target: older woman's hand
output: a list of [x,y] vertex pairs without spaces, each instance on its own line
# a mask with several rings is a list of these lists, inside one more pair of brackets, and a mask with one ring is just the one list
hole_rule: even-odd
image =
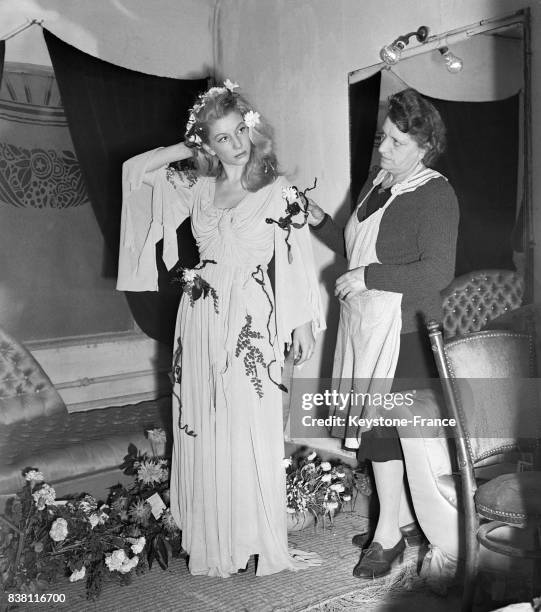
[[335,287],[335,296],[341,299],[347,299],[358,295],[367,290],[364,277],[365,266],[361,266],[348,271],[342,275],[336,280]]
[[308,223],[315,226],[322,222],[326,214],[324,210],[315,203],[312,199],[307,197],[308,205],[308,212],[309,214],[308,219]]

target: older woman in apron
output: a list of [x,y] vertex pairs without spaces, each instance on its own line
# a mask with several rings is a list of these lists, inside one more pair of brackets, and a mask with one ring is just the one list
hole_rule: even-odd
[[[438,377],[423,323],[430,318],[442,319],[440,291],[453,279],[458,222],[458,205],[454,191],[443,176],[429,167],[445,147],[445,129],[438,111],[415,90],[407,89],[390,97],[387,117],[383,125],[383,139],[379,147],[381,169],[365,183],[354,212],[343,231],[317,204],[311,201],[309,222],[315,234],[332,249],[347,256],[348,271],[337,279],[334,293],[340,299],[340,320],[333,369],[334,384],[343,393],[389,393],[412,388],[412,379],[424,380]],[[343,437],[346,447],[357,448],[359,461],[371,460],[381,510],[372,536],[354,536],[353,542],[362,547],[370,537],[372,541],[362,554],[352,573],[359,578],[382,576],[390,571],[392,562],[403,553],[405,546],[404,535],[415,526],[405,489],[403,456],[397,431],[393,428],[374,427],[369,429],[347,427],[330,433]],[[378,415],[370,405],[351,403],[348,416],[362,415],[365,419]]]

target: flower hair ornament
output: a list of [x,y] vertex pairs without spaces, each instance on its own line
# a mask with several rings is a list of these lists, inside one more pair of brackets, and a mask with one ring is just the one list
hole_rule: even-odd
[[[187,145],[200,149],[203,143],[200,135],[198,132],[199,129],[197,125],[196,114],[202,110],[208,101],[218,95],[228,91],[238,97],[238,93],[234,91],[239,88],[239,84],[228,79],[224,81],[224,87],[212,87],[204,93],[199,95],[197,101],[190,110],[185,132],[185,141]],[[253,110],[249,110],[243,115],[243,119],[248,127],[250,140],[253,142],[253,130],[260,122],[260,114]]]
[[[289,240],[292,228],[299,229],[306,225],[308,217],[308,201],[305,193],[316,188],[317,184],[317,176],[312,186],[301,191],[295,186],[286,187],[282,191],[282,197],[286,203],[286,216],[281,217],[277,220],[270,218],[266,218],[266,223],[270,224],[275,223],[286,232],[285,240],[288,251],[288,262],[292,263],[291,247]],[[301,222],[294,222],[293,218],[301,212],[304,218]]]

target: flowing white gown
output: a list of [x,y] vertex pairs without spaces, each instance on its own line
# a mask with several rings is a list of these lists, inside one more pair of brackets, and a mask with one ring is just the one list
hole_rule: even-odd
[[[154,242],[164,237],[164,258],[169,267],[176,262],[176,227],[189,216],[202,260],[213,260],[196,272],[217,292],[217,302],[209,295],[191,302],[185,293],[181,299],[175,333],[173,416],[174,442],[171,481],[171,510],[183,533],[183,546],[189,554],[190,573],[225,577],[244,567],[252,554],[259,555],[257,575],[266,575],[286,569],[300,569],[308,564],[301,556],[292,557],[287,546],[285,475],[283,464],[282,392],[279,387],[284,344],[290,341],[292,329],[310,320],[316,332],[325,327],[307,227],[291,230],[289,258],[285,230],[265,221],[285,216],[286,203],[281,194],[288,183],[282,178],[254,193],[250,193],[233,209],[221,210],[215,206],[215,178],[200,178],[190,187],[183,174],[159,169],[154,178],[152,192],[140,183],[149,153],[126,163],[118,289],[152,290],[157,282],[154,257]],[[267,265],[275,255],[275,297],[267,273]]]

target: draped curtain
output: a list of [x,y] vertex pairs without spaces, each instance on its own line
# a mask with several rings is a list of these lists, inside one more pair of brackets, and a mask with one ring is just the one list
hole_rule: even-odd
[[[514,269],[512,258],[512,241],[517,203],[519,127],[519,94],[506,99],[487,102],[458,102],[427,98],[439,109],[447,129],[447,149],[435,167],[448,178],[457,195],[460,209],[460,221],[457,247],[456,276],[475,270],[490,268]],[[380,82],[375,75],[350,86],[351,166],[351,181],[352,203],[356,202],[356,196],[370,169],[371,156],[376,145],[371,130],[378,113]],[[370,146],[370,153],[358,142],[365,138]]]
[[52,68],[5,62],[0,89],[0,216],[2,220],[0,298],[0,325],[15,337],[25,341],[123,331],[133,329],[133,317],[123,295],[114,289],[114,279],[102,277],[104,242],[89,201]]
[[350,192],[352,205],[356,204],[359,193],[369,173],[374,140],[377,128],[378,110],[381,82],[381,71],[372,76],[349,86],[350,159],[350,171],[351,183]]
[[515,221],[517,201],[519,118],[519,94],[506,99],[487,102],[457,102],[429,98],[439,111],[447,129],[447,150],[437,162],[436,169],[448,178],[458,197],[460,208],[460,221],[457,248],[456,275],[474,270],[491,268],[514,269],[512,237]]
[[[80,51],[44,30],[45,41],[49,51],[74,145],[92,205],[107,248],[104,258],[104,275],[110,277],[116,276],[120,228],[121,206],[121,167],[126,159],[151,148],[170,145],[181,140],[190,107],[197,93],[206,89],[207,79],[181,80],[145,74],[126,69],[98,59]],[[180,297],[178,285],[173,285],[163,265],[159,265],[160,279],[160,292],[127,293],[128,302],[137,323],[143,331],[153,338],[170,343],[172,338],[176,313]],[[178,230],[180,261],[185,265],[193,265],[197,260],[197,251],[187,223]]]

